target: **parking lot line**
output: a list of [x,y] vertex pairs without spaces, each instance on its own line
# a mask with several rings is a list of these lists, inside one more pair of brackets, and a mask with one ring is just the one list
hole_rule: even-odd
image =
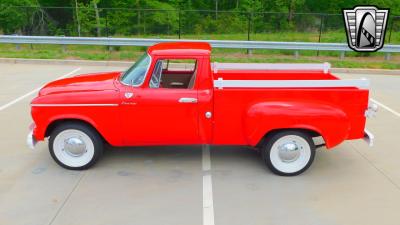
[[350,144],[350,145],[353,149],[356,152],[369,164],[377,171],[381,174],[395,187],[399,190],[400,190],[400,186],[387,174],[381,169],[377,166],[366,156],[362,153],[355,147],[353,143]]
[[383,108],[388,111],[399,117],[400,117],[400,113],[392,109],[376,100],[371,98],[371,101]]
[[[0,107],[0,111],[1,111],[13,105],[18,102],[35,93],[39,91],[42,87],[42,86],[39,87],[15,99],[1,106]],[[57,79],[61,79],[69,76],[80,70],[82,68],[78,68],[68,73],[63,75],[63,76],[57,78]]]
[[213,196],[212,187],[211,166],[210,153],[210,149],[209,145],[203,145],[202,148],[202,158],[203,180],[203,225],[214,225],[214,217]]
[[71,196],[77,188],[81,182],[86,173],[83,171],[75,185],[64,200],[61,205],[57,210],[53,217],[51,219],[48,225],[52,225],[59,214],[64,207],[67,202],[70,198]]

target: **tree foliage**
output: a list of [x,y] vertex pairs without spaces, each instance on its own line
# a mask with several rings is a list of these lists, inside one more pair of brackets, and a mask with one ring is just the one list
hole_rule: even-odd
[[[26,34],[57,35],[108,36],[147,35],[172,35],[180,32],[184,34],[225,33],[246,33],[249,29],[253,32],[269,32],[285,30],[304,31],[318,30],[323,21],[326,29],[342,29],[343,25],[341,13],[341,8],[350,8],[359,4],[372,4],[381,7],[391,8],[391,14],[400,15],[400,0],[334,0],[330,1],[314,0],[0,0],[0,33],[13,34],[13,33]],[[317,13],[319,14],[303,14],[305,13]],[[325,16],[320,13],[331,14]]]

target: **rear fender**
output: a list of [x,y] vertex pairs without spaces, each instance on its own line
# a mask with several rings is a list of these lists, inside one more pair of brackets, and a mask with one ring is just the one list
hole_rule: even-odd
[[331,148],[339,144],[347,138],[350,128],[349,119],[344,111],[337,107],[322,103],[302,102],[292,102],[286,101],[282,102],[277,101],[273,102],[264,102],[251,105],[248,109],[244,117],[244,123],[245,135],[249,144],[252,146],[256,146],[265,135],[272,131],[282,129],[305,129],[313,131],[319,134],[323,137],[327,148]]

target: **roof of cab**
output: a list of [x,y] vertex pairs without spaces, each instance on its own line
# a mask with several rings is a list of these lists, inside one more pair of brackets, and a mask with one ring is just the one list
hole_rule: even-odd
[[160,43],[150,47],[147,52],[151,55],[210,55],[211,51],[211,47],[209,43],[203,42],[172,42],[168,43]]

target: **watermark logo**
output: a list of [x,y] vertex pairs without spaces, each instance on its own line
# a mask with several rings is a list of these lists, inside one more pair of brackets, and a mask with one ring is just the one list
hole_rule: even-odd
[[356,51],[361,52],[373,52],[378,50],[383,47],[384,43],[385,34],[389,9],[379,9],[374,6],[358,6],[353,9],[343,9],[343,14],[345,22],[347,37],[348,44],[350,48]]

